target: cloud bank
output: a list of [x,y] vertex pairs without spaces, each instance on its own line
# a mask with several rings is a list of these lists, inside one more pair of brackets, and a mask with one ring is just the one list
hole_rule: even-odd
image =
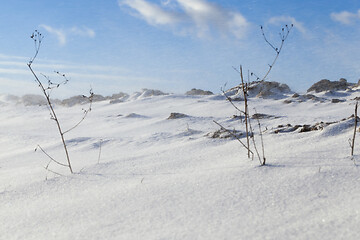
[[338,13],[331,13],[331,15],[330,16],[333,21],[338,22],[342,24],[349,25],[353,24],[358,20],[360,20],[360,8],[356,13],[352,13],[347,11],[343,11]]
[[38,26],[44,29],[49,33],[53,35],[57,38],[60,45],[62,46],[66,45],[68,36],[71,35],[79,36],[83,37],[94,38],[95,36],[95,31],[89,28],[85,27],[80,28],[78,27],[73,27],[69,29],[58,29],[45,24],[40,24],[42,25]]
[[66,34],[63,30],[59,29],[56,29],[50,26],[43,24],[39,26],[42,28],[43,28],[49,33],[56,36],[56,38],[57,38],[60,45],[65,45],[67,40],[66,39]]
[[299,31],[299,32],[305,36],[309,35],[308,34],[308,30],[305,28],[303,23],[298,21],[293,17],[289,16],[275,16],[277,17],[273,17],[268,20],[268,23],[274,25],[288,24],[293,24],[294,28]]
[[177,33],[188,35],[194,35],[200,38],[208,37],[215,33],[219,33],[223,36],[233,36],[239,39],[244,37],[249,24],[245,17],[241,13],[225,9],[217,5],[204,0],[171,0],[161,1],[159,5],[145,0],[118,0],[120,7],[126,7],[130,8],[135,16],[144,20],[151,25],[159,27],[169,27]]

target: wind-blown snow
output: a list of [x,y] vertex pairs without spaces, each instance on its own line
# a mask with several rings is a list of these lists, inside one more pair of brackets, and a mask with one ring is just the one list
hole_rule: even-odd
[[[265,152],[268,165],[260,167],[257,159],[249,160],[246,155],[246,151],[236,140],[211,138],[206,135],[219,129],[214,120],[229,128],[244,131],[244,127],[238,120],[230,119],[238,112],[221,96],[201,96],[167,95],[146,93],[131,96],[124,102],[110,104],[109,100],[94,103],[91,113],[79,127],[65,135],[69,149],[75,173],[71,175],[68,170],[51,163],[50,169],[64,176],[57,176],[44,169],[49,160],[42,152],[33,150],[39,144],[58,161],[66,161],[55,124],[50,118],[46,106],[28,106],[13,104],[13,98],[0,96],[0,143],[2,147],[0,154],[0,239],[340,239],[360,239],[360,171],[351,159],[348,139],[353,136],[352,119],[340,120],[350,117],[354,110],[354,102],[349,100],[357,96],[357,90],[349,94],[338,95],[347,101],[337,103],[308,101],[285,104],[283,100],[250,98],[249,103],[252,115],[256,112],[274,116],[260,121],[264,132]],[[82,104],[69,107],[56,104],[56,110],[65,131],[82,118]],[[321,121],[334,123],[321,130],[301,133],[295,132],[274,134],[271,130],[280,125],[313,124]],[[168,119],[171,113],[186,114],[183,118]],[[355,147],[355,162],[359,163],[360,146]],[[257,129],[257,121],[252,120],[253,128]],[[98,164],[99,147],[102,155]],[[260,149],[258,134],[255,134]],[[241,107],[243,102],[235,102]]]

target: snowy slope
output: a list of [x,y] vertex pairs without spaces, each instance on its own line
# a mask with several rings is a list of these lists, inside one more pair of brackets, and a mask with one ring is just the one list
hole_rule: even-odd
[[[354,102],[349,100],[357,96],[357,91],[341,95],[345,101],[337,103],[312,101],[285,103],[283,98],[279,100],[250,98],[250,110],[274,116],[260,121],[264,132],[265,151],[268,166],[260,166],[257,159],[247,159],[246,152],[235,139],[212,139],[205,135],[219,129],[214,120],[231,129],[245,130],[239,121],[230,118],[238,112],[220,96],[188,96],[182,95],[142,96],[138,94],[121,103],[111,104],[107,101],[94,103],[93,110],[80,126],[66,135],[75,174],[70,175],[67,169],[51,163],[50,168],[64,176],[58,176],[44,170],[49,158],[35,149],[38,143],[59,161],[66,161],[54,121],[49,120],[48,109],[44,106],[16,104],[9,98],[2,96],[0,106],[0,141],[2,148],[0,156],[0,239],[360,239],[360,171],[351,159],[348,140],[352,135],[353,119],[341,120],[350,117],[354,110]],[[71,107],[55,106],[65,130],[81,118],[82,104]],[[300,131],[273,133],[281,125],[311,125],[321,122],[335,122],[322,130],[300,133]],[[167,119],[174,112],[186,114],[185,118]],[[360,148],[357,144],[355,160],[360,164]],[[97,162],[101,143],[101,158]],[[252,123],[257,130],[256,120]]]

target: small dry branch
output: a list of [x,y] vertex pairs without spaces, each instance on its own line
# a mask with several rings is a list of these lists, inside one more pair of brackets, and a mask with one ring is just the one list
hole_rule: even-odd
[[64,79],[60,83],[56,83],[51,80],[50,77],[43,74],[40,74],[47,80],[47,86],[45,86],[34,71],[32,65],[39,53],[40,48],[44,37],[39,31],[35,30],[31,37],[34,43],[35,48],[35,52],[33,57],[28,61],[27,65],[33,76],[37,85],[38,85],[47,101],[47,106],[50,113],[51,119],[55,121],[62,143],[64,151],[66,156],[67,164],[64,164],[57,161],[52,157],[39,145],[36,149],[39,148],[50,160],[50,161],[45,168],[49,171],[52,172],[49,168],[50,163],[53,162],[61,166],[68,167],[71,173],[73,173],[72,167],[70,159],[69,154],[65,140],[64,135],[75,128],[84,120],[87,115],[91,110],[91,107],[93,95],[92,90],[90,92],[90,98],[89,96],[90,106],[88,110],[84,110],[84,114],[81,120],[73,127],[66,131],[63,131],[60,123],[56,113],[54,109],[53,104],[50,98],[51,93],[53,89],[59,88],[60,85],[66,84],[69,80],[65,74],[55,71],[55,73]]
[[354,118],[354,129],[352,141],[351,146],[351,156],[353,156],[354,152],[355,141],[357,126],[357,120],[358,116],[357,114],[358,104],[358,100],[355,105]]
[[[263,136],[261,128],[261,126],[259,118],[257,118],[257,121],[259,129],[259,133],[261,141],[262,153],[262,161],[260,161],[261,165],[265,165],[266,164],[266,160],[264,146]],[[256,109],[254,109],[256,114],[257,114]]]
[[290,32],[293,27],[293,24],[289,25],[285,25],[285,27],[283,27],[280,33],[279,33],[281,41],[280,45],[279,47],[275,47],[267,38],[264,31],[263,26],[261,26],[261,29],[263,37],[265,41],[276,53],[275,57],[272,63],[270,64],[269,65],[269,69],[261,80],[262,81],[264,81],[267,77],[271,71],[277,60],[282,50],[286,39],[287,39]]
[[237,139],[242,146],[249,151],[252,155],[253,156],[254,154],[240,139],[238,136],[226,128],[224,127],[220,124],[214,120],[212,121],[219,126],[219,127],[227,132],[232,136]]
[[100,163],[101,153],[101,151],[103,139],[100,139],[99,146],[98,162],[98,165]]
[[252,137],[253,145],[258,157],[260,164],[262,164],[261,158],[258,150],[256,145],[255,136],[251,123],[250,118],[249,119],[248,118],[249,122],[250,133]]

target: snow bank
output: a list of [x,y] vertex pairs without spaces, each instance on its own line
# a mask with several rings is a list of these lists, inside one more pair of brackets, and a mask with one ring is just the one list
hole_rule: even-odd
[[[62,175],[57,175],[44,169],[50,159],[34,148],[39,144],[58,161],[66,161],[54,121],[49,120],[49,112],[45,107],[10,105],[0,108],[0,192],[0,238],[8,240],[19,239],[35,240],[44,239],[198,239],[360,239],[360,179],[360,169],[353,164],[360,164],[360,150],[356,146],[353,161],[349,156],[350,151],[348,140],[352,135],[353,120],[349,119],[320,128],[316,131],[271,133],[271,129],[290,123],[295,125],[322,122],[334,122],[349,116],[354,112],[354,106],[350,100],[357,96],[355,92],[345,97],[347,102],[334,104],[309,101],[284,104],[283,100],[256,98],[251,99],[249,109],[256,108],[259,114],[252,117],[260,120],[268,165],[260,167],[258,160],[247,159],[247,151],[234,139],[218,128],[213,119],[244,139],[244,126],[240,118],[227,121],[236,111],[227,101],[205,96],[170,95],[165,97],[151,97],[152,93],[140,93],[135,100],[111,105],[108,100],[94,103],[94,108],[80,126],[65,135],[75,174],[70,174],[67,169],[52,163],[50,169]],[[65,129],[71,127],[82,115],[77,107],[57,106],[57,112]],[[260,156],[262,154],[257,121],[251,120],[252,125]],[[171,113],[186,113],[188,117],[166,120]],[[29,97],[27,101],[38,103],[37,98]],[[171,114],[176,118],[183,115]],[[2,101],[9,100],[2,96]]]
[[19,97],[15,96],[16,95],[0,94],[0,104],[6,104],[13,103],[19,101]]
[[328,91],[333,91],[346,90],[351,88],[355,86],[356,85],[352,83],[348,83],[346,79],[342,78],[338,81],[332,81],[325,79],[321,80],[318,82],[312,85],[307,91],[308,92],[316,92],[316,93]]
[[[289,87],[285,84],[283,84],[276,82],[260,81],[262,82],[252,82],[248,87],[248,95],[249,97],[253,97],[269,99],[269,98],[274,99],[281,99],[289,96],[287,95],[293,93]],[[227,91],[226,92],[227,95],[233,99],[238,100],[242,100],[244,99],[242,87],[239,85]]]
[[192,90],[186,92],[185,95],[212,95],[214,94],[210,91],[205,91],[201,89],[198,89],[195,88],[191,89]]

